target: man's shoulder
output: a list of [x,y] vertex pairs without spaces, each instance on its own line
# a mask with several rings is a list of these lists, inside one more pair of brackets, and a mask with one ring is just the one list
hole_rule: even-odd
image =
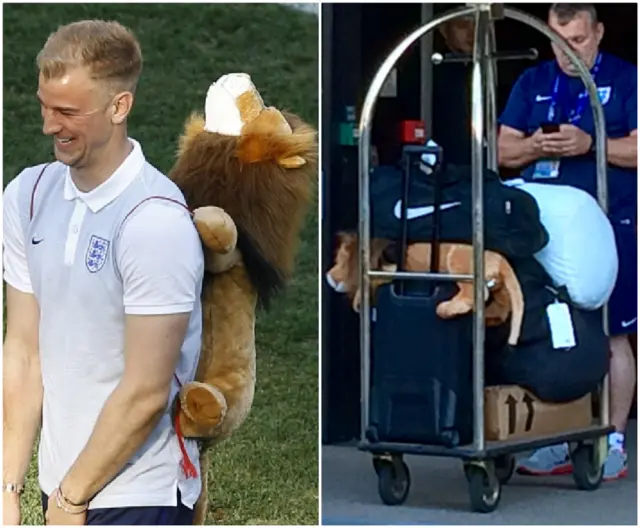
[[134,224],[142,233],[146,229],[158,230],[166,229],[173,221],[182,224],[181,220],[188,219],[191,225],[191,219],[184,195],[177,185],[166,175],[150,163],[145,162],[141,177],[138,181],[139,187],[133,190],[134,194],[130,202],[131,209],[127,215],[127,224]]
[[150,199],[142,205],[128,220],[126,224],[126,231],[130,233],[137,233],[136,236],[147,237],[155,233],[161,234],[176,230],[184,232],[195,228],[191,216],[186,208],[177,201],[160,199]]
[[161,196],[169,198],[178,199],[184,203],[184,195],[177,185],[163,172],[147,161],[145,161],[144,170],[144,180],[146,188],[155,196]]
[[603,60],[606,64],[609,71],[613,73],[619,78],[632,79],[637,80],[637,65],[634,64],[620,57],[603,51]]
[[554,61],[552,60],[546,60],[528,67],[523,71],[519,77],[519,82],[524,82],[533,87],[537,87],[540,83],[548,84],[555,74]]
[[[162,254],[163,265],[171,265],[169,261],[178,260],[188,260],[197,266],[201,266],[203,257],[201,250],[201,244],[198,232],[191,216],[185,207],[179,204],[179,200],[152,199],[143,203],[127,217],[118,230],[117,236],[121,241],[120,246],[123,251],[120,255],[127,254],[129,259],[148,254]],[[172,248],[170,254],[166,252],[167,248]]]
[[17,194],[23,190],[29,189],[29,193],[43,177],[58,174],[62,174],[65,167],[61,162],[50,162],[42,163],[25,167],[8,182],[4,190],[5,196],[12,193]]
[[13,180],[17,180],[20,179],[25,180],[30,178],[35,179],[46,173],[51,173],[51,174],[59,172],[65,168],[65,165],[57,161],[52,161],[24,167],[19,173],[14,176]]

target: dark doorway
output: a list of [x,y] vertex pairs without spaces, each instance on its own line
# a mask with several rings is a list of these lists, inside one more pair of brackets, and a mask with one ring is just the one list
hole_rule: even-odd
[[[354,107],[356,116],[360,116],[360,107],[373,76],[387,55],[404,36],[421,25],[421,4],[323,4],[323,21],[323,167],[322,270],[327,271],[332,264],[336,233],[341,230],[358,228],[357,146],[341,144],[339,138],[339,124],[347,120],[348,107]],[[353,312],[344,298],[334,293],[323,280],[322,305],[322,434],[324,443],[348,442],[358,438],[360,433],[360,362],[358,317]],[[385,163],[397,156],[399,146],[396,139],[397,123],[403,119],[420,119],[420,48],[417,42],[398,64],[397,97],[378,99],[372,133],[372,142],[380,147],[381,162]],[[606,28],[602,48],[637,65],[637,4],[597,4],[599,16]],[[541,60],[552,59],[552,54],[548,38],[518,21],[504,20],[496,23],[497,46],[499,50],[537,48]],[[532,63],[526,61],[502,62],[498,70],[499,83],[497,94],[498,113],[503,109],[514,81]],[[550,4],[511,4],[545,21]],[[451,8],[465,4],[433,4],[434,17]],[[438,46],[438,37],[434,31],[434,46]]]

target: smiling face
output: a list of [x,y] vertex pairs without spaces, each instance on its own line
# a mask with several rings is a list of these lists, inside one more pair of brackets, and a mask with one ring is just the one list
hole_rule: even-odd
[[85,168],[98,161],[114,135],[115,128],[119,123],[114,123],[114,111],[111,98],[106,89],[105,84],[91,79],[87,68],[72,68],[59,77],[47,79],[40,73],[37,96],[40,103],[43,122],[43,133],[53,138],[55,155],[57,160],[73,168]]
[[[604,32],[604,28],[602,23],[595,23],[590,14],[586,11],[581,11],[577,13],[569,21],[563,18],[559,18],[552,10],[549,15],[548,25],[559,34],[575,52],[588,68],[592,67],[595,61]],[[578,72],[569,59],[560,49],[557,45],[552,44],[552,48],[558,64],[562,71],[571,76],[579,76]]]

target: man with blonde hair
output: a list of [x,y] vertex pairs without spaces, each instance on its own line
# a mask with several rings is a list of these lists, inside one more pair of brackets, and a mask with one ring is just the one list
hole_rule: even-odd
[[146,161],[139,143],[127,135],[127,122],[143,65],[139,42],[119,23],[91,20],[64,25],[50,36],[37,58],[39,70],[38,93],[45,135],[52,136],[56,162],[25,168],[6,188],[4,199],[4,277],[7,287],[7,324],[3,360],[4,423],[3,524],[20,524],[20,495],[39,428],[38,473],[47,523],[62,525],[89,524],[192,524],[193,508],[201,490],[200,480],[182,469],[181,461],[191,461],[198,472],[198,449],[194,442],[180,443],[172,426],[170,408],[180,384],[193,379],[200,351],[201,327],[200,291],[204,265],[201,244],[178,187]]

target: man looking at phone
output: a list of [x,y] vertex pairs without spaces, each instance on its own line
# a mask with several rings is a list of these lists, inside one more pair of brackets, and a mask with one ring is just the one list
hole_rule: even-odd
[[[605,466],[605,480],[627,476],[627,463],[624,448],[624,432],[635,389],[635,366],[628,334],[637,332],[637,242],[636,238],[637,180],[637,67],[599,49],[604,32],[593,4],[553,4],[549,12],[548,25],[563,37],[589,69],[596,85],[605,116],[607,143],[609,214],[615,233],[619,259],[618,280],[609,301],[609,326],[611,357],[611,421],[617,430],[609,436],[609,454]],[[575,186],[597,197],[594,119],[586,89],[577,71],[568,58],[556,45],[552,44],[556,60],[544,62],[524,72],[515,85],[500,121],[498,155],[500,166],[520,169],[526,181]],[[518,467],[520,473],[537,475],[571,473],[567,444],[538,450]]]

